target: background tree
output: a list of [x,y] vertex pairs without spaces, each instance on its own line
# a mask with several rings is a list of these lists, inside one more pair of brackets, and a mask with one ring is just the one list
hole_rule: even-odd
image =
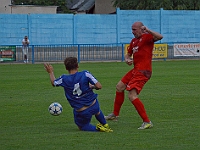
[[161,8],[165,9],[166,10],[200,10],[200,0],[113,0],[114,4],[115,7],[119,7],[120,9],[129,10],[157,10]]
[[[200,10],[200,0],[113,0],[115,8],[116,7],[118,7],[123,10],[158,10],[161,8],[162,8],[166,10]],[[33,5],[54,6],[58,6],[57,11],[59,13],[72,13],[66,6],[66,0],[12,0],[12,4],[18,5]]]

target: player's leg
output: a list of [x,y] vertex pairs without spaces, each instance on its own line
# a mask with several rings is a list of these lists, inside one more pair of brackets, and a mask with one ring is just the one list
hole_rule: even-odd
[[102,111],[100,110],[100,106],[98,100],[97,98],[95,104],[90,107],[89,109],[91,109],[92,116],[93,115],[95,115],[95,117],[100,123],[104,125],[105,124],[107,123],[104,117],[104,115]]
[[122,105],[124,101],[124,91],[126,88],[126,84],[125,84],[121,81],[119,81],[116,87],[116,92],[114,104],[114,108],[113,113],[115,116],[119,116],[120,110]]
[[80,130],[85,131],[91,131],[95,132],[98,131],[94,125],[90,124],[92,116],[88,111],[88,109],[85,110],[80,112],[76,112],[78,111],[74,110],[74,121],[76,125],[77,125]]
[[96,116],[94,117],[101,123],[97,124],[96,128],[100,131],[105,132],[112,132],[114,131],[110,128],[105,119],[104,116],[103,112],[100,110],[100,106],[97,98],[96,101],[94,105],[93,105],[89,108],[87,109],[90,109],[90,113],[93,113],[91,114]]
[[[92,105],[91,107],[90,107],[83,111],[79,112],[78,113],[75,109],[74,112],[74,119],[76,124],[79,128],[80,130],[85,131],[90,131],[95,132],[99,131],[106,132],[112,132],[112,130],[105,127],[105,125],[107,126],[107,124],[102,124],[97,124],[97,126],[95,126],[91,124],[90,124],[92,116],[93,115],[97,113],[98,113],[99,109],[94,109]],[[104,116],[103,117],[104,119]]]
[[142,126],[137,129],[145,129],[153,127],[153,125],[151,121],[149,119],[144,106],[142,102],[139,98],[137,98],[134,96],[132,96],[136,94],[136,89],[134,89],[130,91],[129,94],[130,100],[132,99],[131,103],[132,103],[140,116],[142,118],[143,122]]
[[27,58],[27,55],[25,53],[24,55],[24,59],[26,62]]
[[137,96],[137,94],[136,89],[131,89],[133,90],[129,91],[129,98],[131,101],[131,102],[134,106],[141,118],[142,118],[143,122],[150,122],[150,121],[147,115],[146,111],[142,102]]
[[22,51],[23,49],[23,55],[24,63],[27,63],[27,48],[23,47]]
[[87,124],[85,125],[80,129],[83,131],[88,131],[97,132],[100,131],[96,128],[97,127],[91,124]]
[[147,78],[142,74],[140,72],[136,72],[134,75],[134,77],[129,83],[127,90],[129,90],[129,96],[128,94],[129,99],[134,106],[141,118],[142,118],[143,122],[142,126],[139,128],[137,129],[144,129],[153,127],[153,125],[149,119],[144,106],[142,102],[138,97],[138,95],[141,91],[144,85],[148,80],[148,78]]
[[116,87],[116,92],[115,96],[114,105],[113,112],[107,116],[105,116],[106,121],[107,120],[111,120],[116,121],[118,120],[118,118],[120,111],[121,107],[124,101],[124,91],[126,88],[126,86],[130,80],[132,76],[132,70],[130,70],[118,83]]
[[26,49],[26,61],[28,64],[28,46]]
[[25,52],[26,54],[25,49],[23,46],[22,51],[23,58],[24,64],[26,59],[25,58]]
[[126,87],[126,85],[121,81],[119,81],[116,87],[116,92],[114,101],[114,105],[113,112],[107,116],[105,116],[106,121],[107,120],[110,120],[117,121],[118,119],[121,107],[124,101],[124,90]]
[[95,117],[101,124],[105,125],[107,123],[101,110],[96,114],[95,113]]
[[113,130],[111,129],[106,121],[106,118],[105,120],[104,115],[102,111],[101,110],[95,115],[96,119],[101,123],[97,124],[97,128],[101,131],[106,132],[113,132]]

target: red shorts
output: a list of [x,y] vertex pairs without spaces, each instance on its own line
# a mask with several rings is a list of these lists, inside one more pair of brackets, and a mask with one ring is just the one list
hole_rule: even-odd
[[142,89],[146,82],[150,79],[152,71],[151,73],[151,71],[143,70],[140,71],[132,69],[132,70],[129,71],[121,80],[123,83],[127,85],[126,90],[129,91],[133,89],[136,89],[138,95],[140,93]]

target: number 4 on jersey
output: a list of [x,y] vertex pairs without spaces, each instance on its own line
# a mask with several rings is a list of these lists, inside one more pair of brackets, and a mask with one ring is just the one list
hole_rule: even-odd
[[82,91],[81,91],[79,83],[76,83],[74,86],[73,95],[79,94],[78,95],[79,97],[82,93]]

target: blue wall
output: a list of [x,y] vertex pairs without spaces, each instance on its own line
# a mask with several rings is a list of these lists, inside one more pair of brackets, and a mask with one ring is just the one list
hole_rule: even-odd
[[117,9],[117,14],[108,15],[92,14],[86,14],[88,15],[80,14],[75,15],[71,14],[32,14],[28,15],[24,14],[0,14],[0,45],[20,45],[22,40],[25,35],[28,35],[32,45],[55,44],[99,44],[122,43],[129,43],[133,36],[131,32],[131,26],[133,22],[137,21],[141,21],[147,26],[151,29],[155,31],[160,32],[165,37],[158,43],[172,43],[195,42],[200,42],[200,11],[184,10],[162,10],[164,9],[156,10],[123,10]]

